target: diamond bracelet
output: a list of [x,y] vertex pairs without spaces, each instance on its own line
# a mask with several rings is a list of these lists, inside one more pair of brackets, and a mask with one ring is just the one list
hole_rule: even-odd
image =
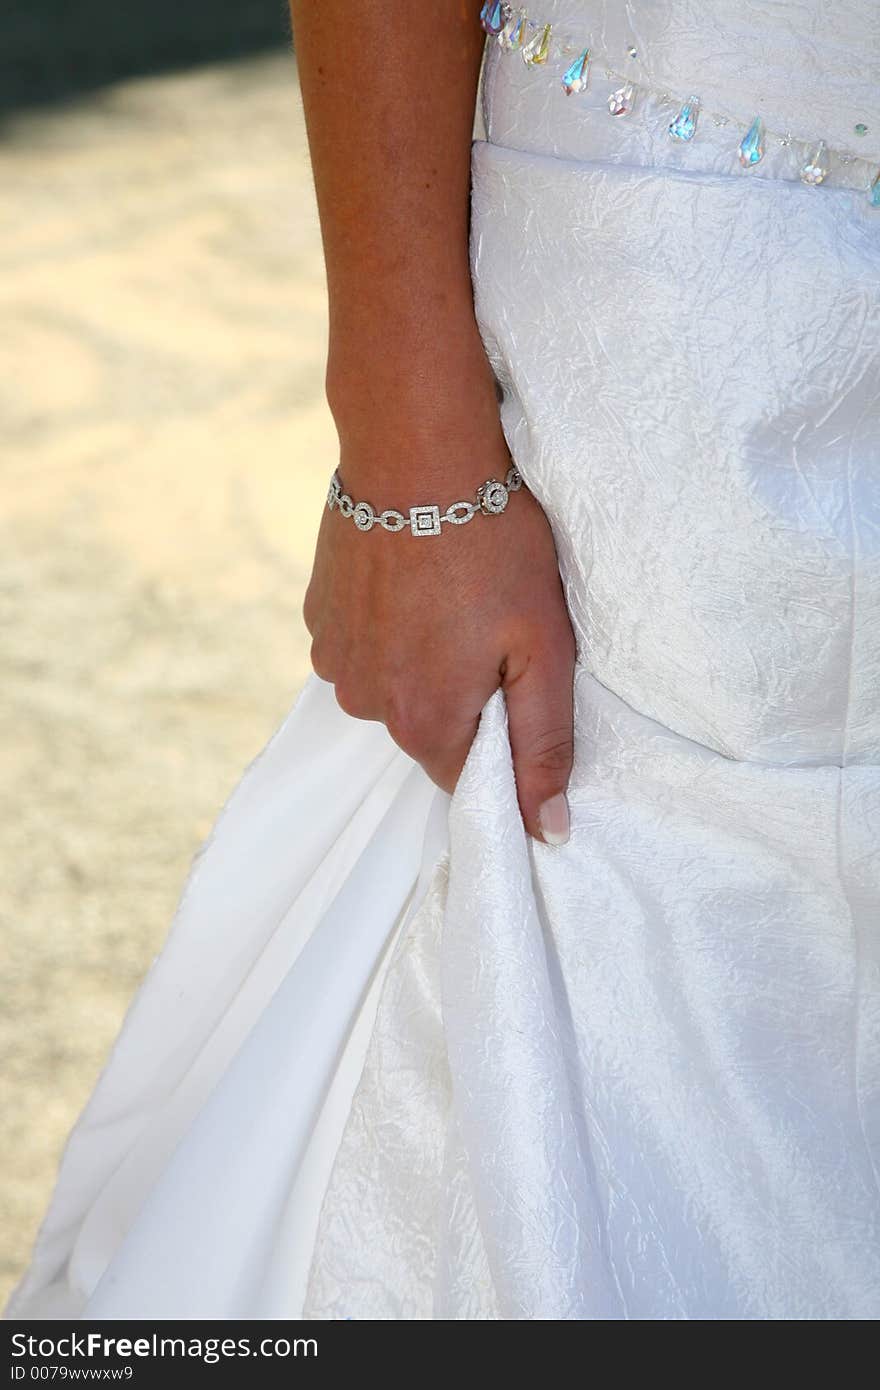
[[392,533],[403,531],[408,524],[414,537],[441,535],[441,524],[462,525],[470,521],[477,515],[498,515],[506,509],[510,494],[519,490],[523,484],[522,476],[514,465],[507,470],[504,482],[490,478],[476,490],[475,499],[454,502],[442,512],[436,503],[410,507],[407,516],[393,508],[378,512],[370,503],[363,501],[355,502],[343,489],[338,470],[334,470],[327,494],[327,506],[330,511],[337,509],[343,517],[351,517],[358,530],[368,532],[376,525]]

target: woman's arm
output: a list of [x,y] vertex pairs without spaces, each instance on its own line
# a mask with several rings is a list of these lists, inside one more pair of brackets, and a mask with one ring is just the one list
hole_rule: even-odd
[[[471,369],[483,356],[474,318],[468,258],[469,166],[476,87],[484,36],[471,0],[441,0],[421,6],[394,0],[291,0],[296,49],[321,223],[329,295],[330,331],[327,383],[330,405],[343,428],[374,430],[375,416],[394,404],[394,419],[407,429],[407,454],[412,450],[411,425],[431,430],[423,413],[436,388],[438,374],[458,370],[464,353]],[[384,466],[406,471],[407,463],[388,448]],[[401,411],[411,401],[413,420],[405,422]]]
[[[340,438],[340,476],[353,497],[404,510],[428,497],[444,504],[469,495],[488,476],[503,477],[511,462],[501,428],[493,377],[475,321],[468,249],[471,137],[483,36],[473,0],[435,0],[425,7],[385,0],[289,0],[325,252],[330,312],[327,395]],[[393,737],[440,785],[452,791],[486,699],[499,684],[505,686],[520,805],[528,830],[547,839],[563,839],[568,830],[564,797],[572,756],[571,681],[574,647],[548,523],[531,494],[522,490],[500,518],[481,518],[426,541],[377,529],[363,535],[335,511],[324,515],[305,607],[315,670],[335,684],[338,701],[353,715],[385,721]]]

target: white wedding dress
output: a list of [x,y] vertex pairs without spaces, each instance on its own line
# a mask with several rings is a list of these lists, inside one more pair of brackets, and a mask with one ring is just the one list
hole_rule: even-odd
[[[874,0],[536,0],[528,15],[593,39],[590,87],[567,95],[556,57],[535,66],[489,39],[473,158],[471,261],[479,323],[501,388],[503,425],[514,459],[551,519],[579,645],[571,842],[556,850],[527,840],[518,815],[502,695],[491,697],[453,799],[439,793],[378,725],[351,720],[316,677],[237,789],[195,865],[166,944],[133,1002],[107,1066],[70,1138],[31,1264],[8,1309],[8,1317],[411,1319],[876,1319],[880,1310],[880,213],[865,190],[880,163],[880,9]],[[693,140],[670,139],[668,93],[703,101]],[[736,146],[756,113],[766,122],[766,157],[746,171]],[[818,188],[799,178],[808,144],[825,139],[832,169]],[[612,119],[607,100],[623,69],[637,84],[635,109]]]

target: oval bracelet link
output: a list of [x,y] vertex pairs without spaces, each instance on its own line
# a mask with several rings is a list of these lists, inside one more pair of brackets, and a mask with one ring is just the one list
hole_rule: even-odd
[[442,510],[437,504],[423,504],[409,508],[408,515],[391,508],[380,511],[364,500],[355,502],[343,488],[338,470],[334,470],[327,493],[326,504],[329,510],[337,510],[343,517],[352,519],[357,530],[367,532],[377,526],[394,535],[408,527],[413,535],[419,537],[440,535],[443,523],[458,526],[466,524],[478,515],[499,515],[506,509],[511,493],[519,491],[524,479],[513,464],[507,471],[503,482],[493,478],[487,480],[477,489],[473,500],[458,500]]

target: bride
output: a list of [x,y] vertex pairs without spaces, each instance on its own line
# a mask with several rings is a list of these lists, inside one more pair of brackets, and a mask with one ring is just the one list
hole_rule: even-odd
[[327,393],[340,438],[305,606],[316,673],[234,794],[195,864],[165,946],[132,1004],[104,1072],[70,1138],[30,1266],[7,1309],[13,1318],[604,1319],[874,1319],[880,1312],[880,13],[874,0],[628,0],[535,0],[533,5],[292,0],[295,41],[325,249],[330,311]]

